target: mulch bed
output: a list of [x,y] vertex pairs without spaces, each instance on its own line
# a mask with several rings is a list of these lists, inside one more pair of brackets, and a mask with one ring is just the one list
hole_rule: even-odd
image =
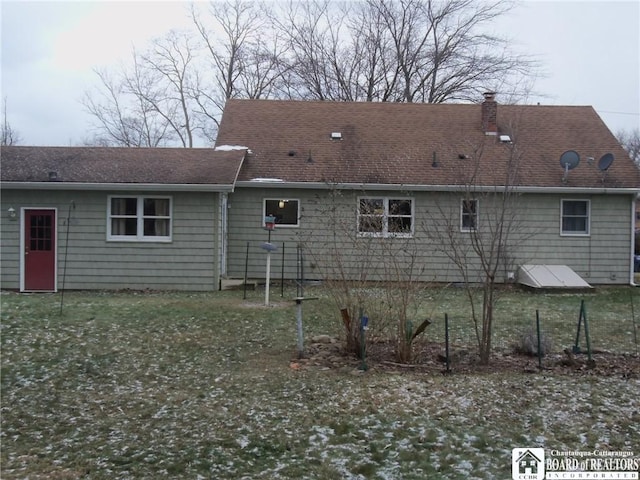
[[[624,378],[640,378],[640,356],[629,354],[620,354],[598,350],[591,353],[591,363],[586,353],[575,354],[569,349],[542,357],[542,368],[539,367],[538,358],[513,352],[496,352],[492,357],[489,365],[481,365],[475,352],[471,349],[453,348],[450,353],[450,367],[447,372],[444,345],[436,343],[424,343],[417,346],[414,353],[414,363],[404,364],[395,361],[395,348],[391,342],[380,342],[368,347],[366,359],[367,369],[395,372],[421,372],[429,374],[466,374],[515,373],[532,374],[540,372],[548,372],[556,374],[617,376]],[[360,370],[363,366],[362,361],[354,355],[346,352],[343,344],[337,339],[323,335],[314,338],[306,345],[303,358],[292,358],[290,365],[293,369],[313,368],[339,370]]]

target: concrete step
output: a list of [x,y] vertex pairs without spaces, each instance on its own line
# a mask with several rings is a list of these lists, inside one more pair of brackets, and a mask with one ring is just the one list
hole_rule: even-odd
[[[221,290],[227,290],[240,289],[244,287],[245,283],[244,279],[232,278],[221,278]],[[256,286],[257,286],[257,282],[253,280],[247,280],[246,284],[249,289],[255,290]]]

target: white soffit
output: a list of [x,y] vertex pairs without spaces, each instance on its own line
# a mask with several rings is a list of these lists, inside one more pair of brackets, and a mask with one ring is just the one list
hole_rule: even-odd
[[569,267],[565,265],[522,265],[518,272],[518,283],[535,288],[565,288],[569,289],[584,288],[593,288],[588,283]]

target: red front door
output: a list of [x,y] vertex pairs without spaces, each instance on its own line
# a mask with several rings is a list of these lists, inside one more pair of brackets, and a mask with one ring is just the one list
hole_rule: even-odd
[[31,291],[56,291],[56,210],[25,210],[24,225],[24,290]]

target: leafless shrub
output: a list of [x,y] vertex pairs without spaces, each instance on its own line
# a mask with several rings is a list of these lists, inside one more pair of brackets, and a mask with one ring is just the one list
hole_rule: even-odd
[[[537,331],[532,328],[521,333],[513,347],[514,351],[519,354],[531,356],[538,356],[538,338]],[[543,356],[547,355],[552,349],[552,340],[550,336],[544,332],[541,332],[540,337],[540,351]]]

